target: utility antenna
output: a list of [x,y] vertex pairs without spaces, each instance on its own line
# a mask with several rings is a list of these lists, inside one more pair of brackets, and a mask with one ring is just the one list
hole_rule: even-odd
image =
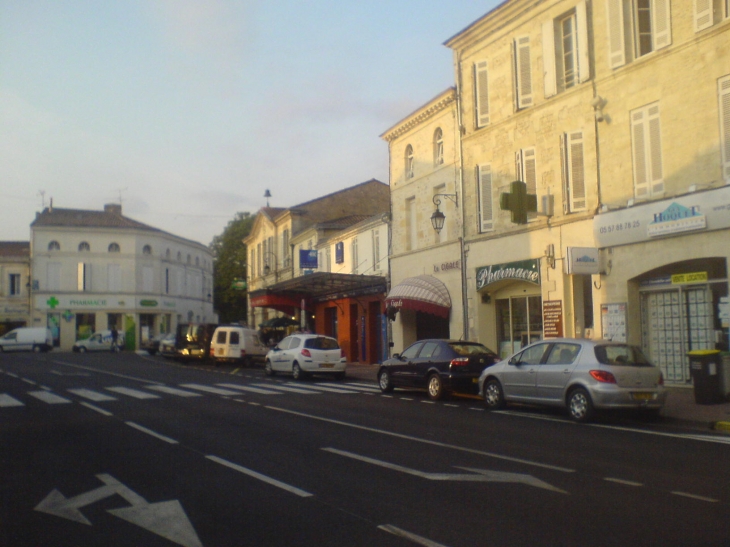
[[128,187],[124,187],[126,188],[122,188],[118,189],[119,199],[119,203],[121,207],[122,204],[122,192],[128,190]]
[[42,200],[42,206],[41,210],[44,210],[45,208],[45,195],[46,191],[44,190],[39,190],[38,193],[41,196]]

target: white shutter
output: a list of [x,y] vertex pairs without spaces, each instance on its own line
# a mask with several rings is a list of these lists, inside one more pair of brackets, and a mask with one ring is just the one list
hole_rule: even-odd
[[626,57],[625,38],[624,23],[623,0],[607,0],[607,14],[609,45],[609,64],[610,68],[617,68],[626,64]]
[[530,50],[529,36],[526,36],[515,39],[514,44],[515,71],[516,73],[516,86],[517,108],[524,108],[533,105]]
[[578,49],[577,53],[578,69],[578,81],[582,83],[590,79],[589,43],[588,37],[587,12],[585,0],[581,0],[576,6],[577,45]]
[[656,104],[649,107],[647,113],[647,118],[649,133],[649,147],[651,175],[651,194],[655,196],[664,192],[662,159],[659,105]]
[[633,163],[634,177],[635,197],[640,198],[644,198],[649,196],[649,179],[648,168],[647,147],[648,135],[646,135],[645,109],[640,109],[631,113]]
[[694,27],[696,33],[712,26],[713,24],[713,0],[694,0]]
[[653,50],[655,51],[671,45],[671,27],[670,0],[652,0],[652,24]]
[[489,124],[488,80],[487,61],[480,61],[475,64],[474,73],[475,83],[476,125],[479,128]]
[[546,98],[556,95],[557,91],[556,68],[556,61],[554,31],[554,25],[553,20],[547,20],[542,25],[543,64],[544,78],[544,93]]
[[121,266],[118,264],[109,264],[107,267],[107,290],[111,292],[121,292]]
[[493,230],[493,208],[492,185],[492,173],[490,164],[477,165],[477,175],[479,192],[480,218],[480,231],[484,232]]
[[730,77],[726,77],[718,81],[719,106],[720,114],[721,145],[722,149],[722,168],[723,176],[726,181],[730,182]]
[[574,212],[586,209],[585,181],[584,162],[584,148],[583,135],[581,131],[567,133],[566,152],[569,192],[569,201],[570,211]]
[[[523,163],[522,167],[523,175],[523,180],[526,184],[526,188],[527,194],[537,194],[536,155],[535,148],[522,149]],[[537,218],[537,212],[529,213],[527,218],[531,220]]]
[[47,285],[46,290],[51,291],[59,291],[61,288],[61,263],[52,262],[47,264]]

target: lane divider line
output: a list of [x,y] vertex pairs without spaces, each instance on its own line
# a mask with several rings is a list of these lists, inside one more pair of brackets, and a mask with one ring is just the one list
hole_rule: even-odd
[[411,541],[419,545],[426,547],[445,547],[447,546],[417,535],[389,524],[377,526],[379,529],[394,535]]
[[103,409],[89,403],[85,402],[80,402],[81,405],[86,407],[99,413],[106,416],[113,416],[113,413],[107,411]]
[[147,428],[135,423],[130,421],[124,422],[131,427],[143,432],[170,444],[179,444],[178,441],[155,432]]
[[706,502],[717,503],[719,500],[707,497],[692,494],[678,491],[673,491],[670,493],[679,496]]
[[302,497],[310,497],[314,495],[305,491],[277,480],[257,472],[216,456],[211,455],[207,455],[206,458],[210,460],[237,471],[251,477],[262,481],[266,483]]
[[632,486],[639,487],[643,486],[643,484],[638,482],[621,479],[608,477],[604,477],[604,480],[610,482],[616,483],[628,486]]

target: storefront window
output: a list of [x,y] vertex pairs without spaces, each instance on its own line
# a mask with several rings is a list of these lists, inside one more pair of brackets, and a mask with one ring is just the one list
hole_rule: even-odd
[[498,339],[500,357],[506,357],[528,344],[542,339],[543,326],[542,319],[542,300],[540,296],[527,296],[496,300]]
[[95,331],[95,314],[91,313],[80,313],[76,315],[76,339],[81,340],[89,338]]

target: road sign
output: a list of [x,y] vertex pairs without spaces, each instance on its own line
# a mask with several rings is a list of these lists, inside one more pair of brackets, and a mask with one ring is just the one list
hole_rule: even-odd
[[150,503],[110,475],[106,474],[95,475],[105,485],[92,490],[67,499],[57,488],[52,491],[36,506],[35,510],[91,526],[92,524],[78,509],[106,498],[118,495],[127,501],[132,506],[108,510],[110,514],[136,525],[185,547],[204,547],[178,500]]

